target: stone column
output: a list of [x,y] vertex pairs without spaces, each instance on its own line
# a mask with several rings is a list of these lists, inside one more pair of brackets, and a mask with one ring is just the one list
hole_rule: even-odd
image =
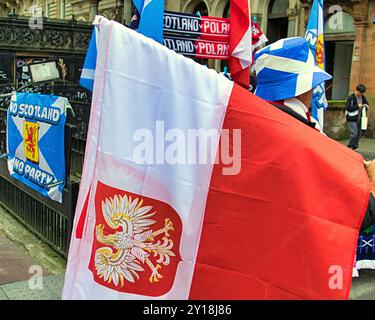
[[127,25],[129,25],[132,17],[131,18],[131,14],[132,0],[124,0],[123,7],[123,22]]
[[181,1],[175,0],[166,0],[165,3],[165,10],[179,12],[181,11]]
[[89,3],[89,21],[92,22],[97,14],[98,12],[98,8],[100,0],[90,0]]
[[299,10],[298,29],[298,36],[303,37],[305,37],[304,36],[306,32],[306,28],[308,23],[310,8],[308,4],[306,4],[302,3]]
[[297,23],[298,11],[299,11],[297,7],[293,8],[289,8],[287,12],[288,16],[289,23],[288,24],[288,37],[293,37],[297,35],[297,27],[298,27]]
[[[216,70],[217,72],[221,72],[221,66],[222,60],[209,60],[209,67]],[[212,65],[210,65],[210,61],[212,61]]]
[[356,33],[356,37],[355,37],[353,53],[351,73],[350,86],[350,90],[353,91],[358,83],[362,82],[362,76],[363,74],[362,69],[364,57],[364,50],[368,25],[368,22],[355,22]]

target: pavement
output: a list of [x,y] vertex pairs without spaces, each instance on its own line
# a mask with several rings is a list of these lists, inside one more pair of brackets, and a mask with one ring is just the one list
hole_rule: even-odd
[[[361,138],[359,144],[359,148],[355,150],[357,152],[363,155],[366,161],[367,160],[371,160],[375,159],[375,139],[363,138]],[[344,144],[345,146],[348,144],[349,140],[342,140],[344,141],[340,141],[340,143]]]
[[64,258],[33,234],[9,213],[0,207],[0,300],[60,300],[64,277],[66,262]]
[[61,293],[63,285],[64,279],[63,274],[58,276],[47,276],[43,277],[41,281],[39,286],[35,283],[28,281],[20,281],[3,285],[0,286],[0,300],[61,300]]
[[[34,235],[7,212],[0,207],[0,300],[60,300],[63,285],[66,261],[65,259]],[[359,277],[353,279],[350,297],[353,300],[375,300],[375,270],[359,270]],[[356,151],[364,155],[367,160],[375,159],[375,140],[371,139],[361,139],[359,149]],[[339,141],[346,146],[348,141]]]
[[375,270],[359,270],[359,277],[355,278],[353,278],[352,283],[350,298],[352,300],[375,300]]
[[[24,251],[20,248],[12,244],[9,239],[4,236],[5,235],[0,234],[0,250],[1,254],[0,265],[0,284],[15,282],[21,280],[28,280],[31,276],[29,272],[30,268],[37,264],[30,256],[26,255]],[[48,271],[42,268],[41,269],[44,274],[48,274]]]

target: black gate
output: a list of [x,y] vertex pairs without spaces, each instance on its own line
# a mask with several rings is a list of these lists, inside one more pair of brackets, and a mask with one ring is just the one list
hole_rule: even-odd
[[[6,154],[6,139],[7,109],[10,97],[0,98],[0,204],[29,229],[63,255],[67,255],[74,215],[83,163],[91,99],[90,94],[77,85],[68,84],[60,82],[59,84],[47,84],[30,87],[28,91],[54,94],[67,97],[75,113],[75,118],[69,113],[65,130],[65,136],[66,146],[65,150],[67,177],[67,183],[64,189],[62,204],[49,200],[27,186],[12,178],[8,172]],[[2,85],[0,89],[0,93],[9,92],[11,85]]]

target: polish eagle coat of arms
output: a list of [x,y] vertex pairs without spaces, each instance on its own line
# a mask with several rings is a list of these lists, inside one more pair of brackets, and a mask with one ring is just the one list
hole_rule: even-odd
[[[180,231],[179,218],[169,216],[170,210],[163,210],[163,206],[158,208],[157,200],[151,199],[157,206],[145,205],[145,199],[139,195],[115,193],[111,196],[104,197],[101,201],[99,208],[103,219],[98,219],[95,228],[95,241],[92,259],[94,263],[95,275],[101,284],[108,286],[119,291],[127,292],[129,290],[138,293],[137,287],[144,287],[146,278],[149,285],[155,285],[162,281],[164,277],[162,268],[166,270],[169,278],[173,275],[169,282],[173,281],[175,270],[180,259],[179,254]],[[177,221],[177,230],[179,234],[175,234],[175,226],[173,220]],[[160,214],[158,210],[162,210],[164,214]],[[170,270],[171,260],[173,265]]]

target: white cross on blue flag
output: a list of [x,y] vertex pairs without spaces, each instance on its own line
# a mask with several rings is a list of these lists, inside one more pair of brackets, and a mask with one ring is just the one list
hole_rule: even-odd
[[95,73],[97,56],[96,32],[96,27],[94,27],[89,45],[81,75],[80,82],[81,86],[91,91],[92,92],[93,90]]
[[138,28],[138,32],[157,41],[162,44],[163,40],[163,29],[164,7],[164,0],[132,0],[135,6],[140,14],[140,22]]
[[[310,16],[306,31],[305,38],[309,44],[310,48],[312,51],[316,61],[316,64],[323,70],[325,70],[325,54],[324,31],[324,0],[314,0],[311,10]],[[324,122],[324,112],[327,108],[328,104],[325,93],[325,86],[324,82],[314,88],[312,103],[312,116],[319,121],[320,127],[323,128]]]
[[[160,43],[163,43],[164,0],[133,0],[133,2],[140,14],[140,22],[137,31],[142,34]],[[96,27],[94,27],[88,50],[86,56],[81,76],[80,83],[83,87],[93,92],[97,55]],[[97,24],[97,20],[96,18],[93,24]]]

